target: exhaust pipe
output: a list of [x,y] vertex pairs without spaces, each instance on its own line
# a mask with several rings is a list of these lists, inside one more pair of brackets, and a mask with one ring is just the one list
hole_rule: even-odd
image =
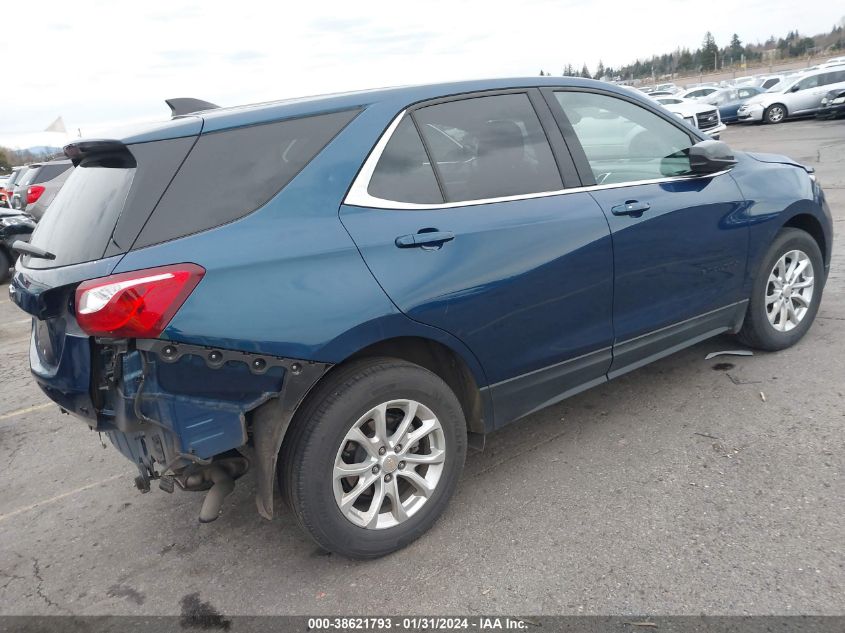
[[204,475],[211,480],[212,484],[206,495],[200,512],[199,519],[199,523],[208,523],[217,519],[220,513],[224,499],[234,490],[234,480],[225,469],[218,465],[213,465],[207,469]]

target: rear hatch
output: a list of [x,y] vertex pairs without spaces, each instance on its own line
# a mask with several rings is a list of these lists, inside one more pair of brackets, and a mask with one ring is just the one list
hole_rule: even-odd
[[40,221],[30,240],[33,250],[43,252],[45,256],[23,255],[16,266],[17,271],[9,288],[11,298],[19,307],[35,317],[29,354],[33,374],[45,392],[65,409],[87,418],[96,418],[90,390],[92,356],[90,339],[79,327],[71,310],[73,292],[81,281],[109,275],[134,242],[167,187],[194,144],[202,128],[202,120],[197,117],[188,117],[138,130],[120,140],[84,141],[68,146],[67,152],[77,166]]

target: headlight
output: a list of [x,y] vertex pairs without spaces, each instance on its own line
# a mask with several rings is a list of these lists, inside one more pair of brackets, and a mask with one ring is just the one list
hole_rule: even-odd
[[826,105],[828,102],[828,101],[827,97],[823,97],[825,98],[822,98],[821,103],[822,105]]
[[834,99],[829,103],[833,104],[837,104],[836,105],[845,103],[845,96],[841,96]]
[[684,117],[684,119],[687,123],[693,127],[696,127],[694,117]]
[[22,218],[16,217],[5,217],[0,219],[0,223],[6,226],[10,226],[22,224],[25,222]]

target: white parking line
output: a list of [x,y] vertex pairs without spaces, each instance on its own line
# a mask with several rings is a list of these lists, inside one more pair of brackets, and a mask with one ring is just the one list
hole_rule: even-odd
[[26,323],[31,323],[31,318],[26,318],[28,319],[22,319],[8,322],[0,323],[0,327],[1,327]]
[[54,406],[56,406],[53,402],[37,405],[17,410],[3,414],[0,414],[0,420],[8,419],[9,418]]
[[82,492],[95,487],[115,480],[121,477],[125,477],[125,474],[118,474],[97,482],[92,483],[47,499],[42,500],[10,512],[6,514],[0,514],[0,522],[10,518],[29,511],[41,506],[53,503],[68,497]]

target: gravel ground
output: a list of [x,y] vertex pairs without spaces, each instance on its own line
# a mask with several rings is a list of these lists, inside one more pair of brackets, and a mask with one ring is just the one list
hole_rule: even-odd
[[[252,481],[240,481],[218,521],[203,526],[196,522],[203,496],[181,492],[140,495],[133,488],[134,469],[114,449],[103,450],[96,435],[49,404],[30,378],[27,359],[29,321],[3,295],[0,311],[0,614],[177,614],[202,602],[224,614],[438,614],[442,613],[599,614],[845,614],[843,439],[845,416],[845,200],[845,122],[795,121],[776,126],[731,127],[722,138],[736,148],[783,153],[815,165],[834,211],[838,235],[832,271],[816,324],[800,344],[782,353],[703,360],[708,352],[736,347],[728,337],[713,339],[534,415],[491,436],[485,452],[470,456],[455,500],[432,531],[405,550],[373,562],[353,562],[319,552],[284,510],[270,523],[255,514]],[[713,368],[717,362],[730,362],[731,370]]]

